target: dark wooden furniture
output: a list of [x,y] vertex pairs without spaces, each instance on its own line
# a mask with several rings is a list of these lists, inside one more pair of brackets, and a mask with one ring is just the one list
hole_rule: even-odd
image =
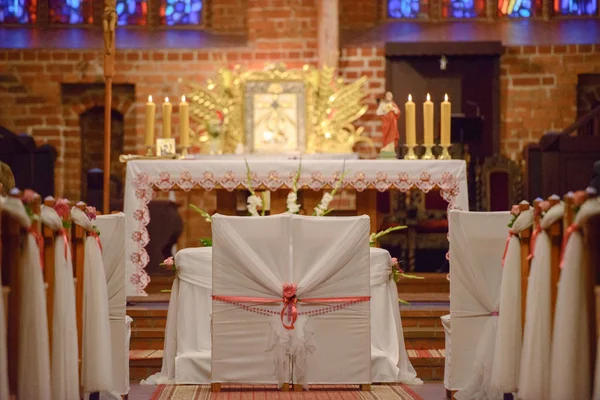
[[521,171],[518,165],[510,159],[500,155],[496,155],[491,157],[486,158],[481,167],[477,168],[477,180],[478,185],[477,210],[486,211],[505,211],[510,209],[511,205],[519,203],[522,199],[522,180]]

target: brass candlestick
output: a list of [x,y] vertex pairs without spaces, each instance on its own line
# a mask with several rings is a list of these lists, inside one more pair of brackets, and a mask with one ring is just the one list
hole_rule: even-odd
[[432,152],[433,145],[424,145],[425,149],[425,153],[422,157],[421,159],[424,160],[434,160],[435,158],[435,157]]
[[404,157],[405,160],[417,160],[418,158],[415,153],[414,150],[415,145],[411,145],[407,144],[405,145],[407,148],[407,152]]
[[145,156],[147,157],[151,157],[154,156],[153,147],[152,145],[148,145],[147,147],[146,145],[146,152]]
[[442,146],[442,153],[438,156],[438,160],[448,160],[452,159],[452,158],[449,152],[449,149],[451,145],[450,144],[448,145],[440,145],[441,148]]
[[187,158],[188,154],[188,147],[186,146],[187,147],[183,147],[181,151],[181,158],[183,159]]

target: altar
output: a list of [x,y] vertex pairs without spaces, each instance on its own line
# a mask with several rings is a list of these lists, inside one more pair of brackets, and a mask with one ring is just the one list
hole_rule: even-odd
[[221,156],[205,156],[195,159],[164,160],[160,159],[132,160],[127,163],[124,210],[127,217],[126,252],[128,283],[127,296],[145,296],[144,289],[151,280],[145,269],[150,259],[145,249],[151,240],[146,228],[150,220],[148,205],[158,191],[168,192],[178,190],[188,192],[192,190],[217,191],[217,211],[222,214],[234,215],[236,210],[230,201],[221,201],[237,189],[247,190],[249,184],[256,190],[271,190],[270,215],[286,212],[286,197],[298,173],[298,189],[316,192],[331,189],[343,174],[340,188],[356,191],[356,215],[367,214],[371,219],[371,232],[375,233],[380,225],[377,209],[377,192],[419,190],[425,192],[438,188],[442,197],[448,202],[449,209],[469,210],[468,200],[466,163],[462,160],[371,160],[320,158],[315,155],[301,159],[297,157],[248,155],[244,156],[225,155]]

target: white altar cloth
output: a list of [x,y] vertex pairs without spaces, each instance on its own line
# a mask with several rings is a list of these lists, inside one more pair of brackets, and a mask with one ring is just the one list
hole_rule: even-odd
[[[150,220],[147,204],[152,200],[155,190],[168,191],[174,189],[188,191],[195,187],[210,190],[221,188],[231,190],[247,186],[247,170],[244,158],[224,158],[216,157],[194,160],[136,160],[127,162],[124,211],[127,216],[126,234],[127,286],[127,296],[146,296],[144,289],[151,280],[144,269],[150,260],[145,248],[150,240],[146,227]],[[371,187],[382,192],[393,189],[405,192],[413,188],[426,192],[438,186],[444,199],[448,200],[450,209],[468,210],[468,200],[466,163],[462,160],[361,160],[303,159],[299,186],[317,190],[333,185],[345,166],[344,188],[362,191]],[[251,170],[254,187],[263,186],[271,190],[290,187],[299,165],[299,160],[254,158],[249,156],[248,161]]]

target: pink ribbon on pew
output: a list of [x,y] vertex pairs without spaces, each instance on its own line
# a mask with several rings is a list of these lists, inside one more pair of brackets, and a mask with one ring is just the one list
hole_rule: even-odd
[[103,249],[100,240],[99,235],[94,231],[88,231],[88,235],[94,237],[102,253]]
[[64,243],[64,256],[66,260],[68,257],[68,244],[69,242],[67,233],[66,229],[63,228],[59,230],[58,229],[57,234],[62,236]]
[[[281,322],[285,329],[290,330],[296,329],[294,325],[298,317],[297,303],[356,303],[370,300],[370,296],[343,297],[329,298],[318,298],[298,299],[296,296],[297,285],[290,283],[284,283],[282,287],[282,298],[279,299],[255,297],[227,296],[212,295],[213,300],[218,300],[233,303],[264,303],[262,304],[284,303],[280,313]],[[285,320],[286,312],[291,323],[286,324]]]
[[505,261],[511,238],[517,235],[514,232],[510,231],[509,230],[509,234],[506,240],[506,241],[505,247],[502,259],[502,267],[504,267]]
[[570,237],[574,232],[579,231],[580,227],[576,223],[572,223],[567,229],[566,233],[564,236],[562,244],[561,256],[560,267],[562,269],[564,265],[564,259],[566,246]]
[[538,236],[541,232],[542,230],[541,226],[537,226],[535,230],[533,231],[531,239],[530,253],[528,257],[527,258],[528,261],[532,259],[533,259],[534,255],[536,241]]
[[490,316],[499,316],[499,311],[494,311],[490,313]]
[[40,263],[42,270],[44,267],[44,240],[41,234],[35,230],[34,226],[33,225],[29,227],[28,232],[30,234],[34,237],[38,245],[40,257]]

